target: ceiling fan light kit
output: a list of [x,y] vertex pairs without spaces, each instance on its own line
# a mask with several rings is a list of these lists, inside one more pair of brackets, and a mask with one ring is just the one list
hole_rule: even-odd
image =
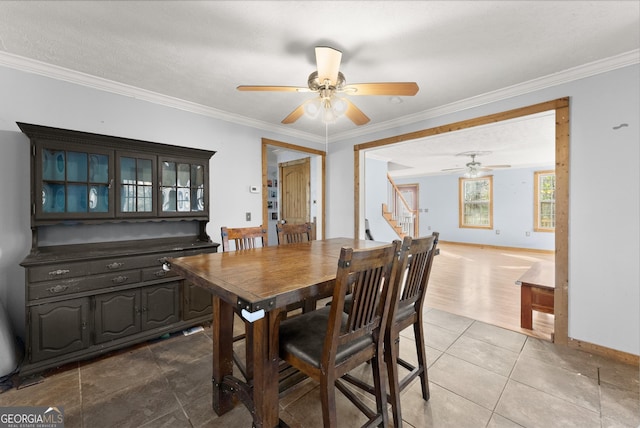
[[308,75],[307,88],[288,86],[255,86],[241,85],[236,88],[241,91],[258,91],[315,92],[319,96],[312,100],[305,101],[286,117],[282,120],[282,124],[289,124],[294,122],[304,115],[311,118],[317,118],[319,115],[324,123],[332,123],[343,115],[359,126],[367,123],[371,120],[356,106],[346,98],[335,94],[357,95],[415,96],[419,89],[415,82],[370,83],[347,85],[344,75],[339,71],[342,56],[342,52],[330,47],[319,46],[315,48],[317,70]]
[[492,170],[498,168],[510,168],[512,165],[491,165],[483,167],[481,163],[475,160],[476,156],[481,156],[492,154],[488,151],[471,151],[469,152],[464,152],[456,154],[456,156],[471,156],[471,161],[465,164],[467,166],[463,168],[449,168],[441,170],[454,172],[459,171],[464,171],[462,175],[466,178],[476,178],[481,177],[484,173]]

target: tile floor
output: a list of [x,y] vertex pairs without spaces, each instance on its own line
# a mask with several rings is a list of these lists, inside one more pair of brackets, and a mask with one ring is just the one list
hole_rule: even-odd
[[[431,397],[428,402],[422,401],[418,380],[404,391],[402,397],[403,419],[407,427],[640,427],[640,376],[638,368],[576,350],[570,350],[529,336],[430,308],[426,314],[426,335]],[[100,358],[67,366],[47,375],[44,382],[21,389],[13,388],[0,395],[0,406],[64,406],[66,427],[102,428],[107,427],[251,427],[251,417],[242,404],[220,418],[211,410],[211,329],[188,336],[177,334],[168,339],[149,342]],[[318,390],[313,382],[307,380],[291,390],[280,401],[280,417],[292,427],[322,427]],[[363,418],[339,392],[338,419],[341,427],[361,426]],[[406,330],[407,337],[401,340],[401,355],[408,357],[413,345],[410,330]]]

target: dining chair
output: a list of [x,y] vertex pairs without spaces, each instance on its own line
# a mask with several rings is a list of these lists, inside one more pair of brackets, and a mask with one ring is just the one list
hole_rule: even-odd
[[233,228],[221,227],[221,231],[223,251],[226,252],[231,251],[230,246],[230,242],[233,242],[235,246],[235,250],[243,250],[267,245],[267,231],[261,225],[256,227]]
[[[280,223],[276,224],[276,229],[278,240],[278,245],[286,245],[295,243],[308,242],[315,239],[315,223],[306,222],[297,224],[289,223]],[[320,297],[304,299],[297,303],[293,303],[287,306],[287,312],[294,311],[301,308],[303,312],[307,312],[311,310],[315,310],[317,300],[327,296],[318,296]]]
[[[402,420],[400,394],[416,377],[420,377],[423,399],[428,402],[430,395],[428,381],[427,364],[423,324],[424,320],[423,313],[426,293],[432,265],[435,254],[439,236],[439,232],[433,232],[431,236],[413,239],[406,237],[403,241],[401,252],[406,256],[400,261],[399,267],[396,272],[397,276],[396,280],[399,285],[395,289],[391,301],[387,327],[385,333],[384,348],[389,384],[389,394],[387,398],[392,407],[393,413],[394,427],[402,427]],[[413,327],[418,365],[416,366],[399,357],[400,332],[412,325]],[[344,379],[372,393],[376,393],[374,387],[353,376],[348,376]],[[398,365],[409,371],[403,378],[399,379]]]
[[[235,251],[240,251],[268,245],[267,240],[267,231],[260,226],[255,227],[231,228],[225,227],[221,227],[221,232],[223,252],[232,252],[230,243],[233,242]],[[253,327],[252,323],[245,321],[245,333],[233,336],[233,343],[246,339],[245,344],[245,358],[244,363],[234,349],[233,355],[233,359],[240,371],[247,381],[250,381],[253,377],[252,369],[253,365],[253,361],[252,344],[247,341],[250,336],[250,331]],[[236,311],[237,315],[244,321],[240,312]]]
[[290,223],[280,223],[276,224],[276,230],[279,245],[284,245],[294,243],[311,241],[314,237],[314,228],[315,224],[307,222],[305,223],[300,223],[296,224]]
[[[336,389],[340,390],[368,419],[366,426],[388,426],[387,397],[385,383],[380,373],[384,373],[383,351],[383,341],[393,289],[396,285],[400,240],[393,243],[367,249],[342,248],[339,257],[332,304],[282,321],[279,328],[279,351],[281,359],[319,383],[324,427],[337,427]],[[372,410],[360,396],[342,382],[341,377],[353,369],[367,362],[371,363],[376,401],[376,410]],[[344,312],[345,298],[350,289],[355,297],[349,313]]]

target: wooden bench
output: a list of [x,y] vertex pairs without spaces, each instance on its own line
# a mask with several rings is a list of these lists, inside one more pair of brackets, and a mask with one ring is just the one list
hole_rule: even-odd
[[532,329],[532,311],[534,310],[550,314],[554,313],[555,272],[555,266],[553,262],[535,262],[515,283],[521,287],[521,328]]

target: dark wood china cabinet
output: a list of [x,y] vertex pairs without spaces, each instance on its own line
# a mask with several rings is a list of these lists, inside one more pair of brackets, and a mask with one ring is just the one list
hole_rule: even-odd
[[31,213],[32,247],[30,253],[21,263],[26,276],[25,298],[26,308],[25,359],[20,372],[21,376],[33,375],[46,369],[93,356],[211,321],[211,297],[207,292],[162,267],[166,258],[216,252],[219,244],[211,242],[205,230],[209,219],[209,161],[215,152],[111,136],[19,123],[21,131],[29,137],[31,146]]

